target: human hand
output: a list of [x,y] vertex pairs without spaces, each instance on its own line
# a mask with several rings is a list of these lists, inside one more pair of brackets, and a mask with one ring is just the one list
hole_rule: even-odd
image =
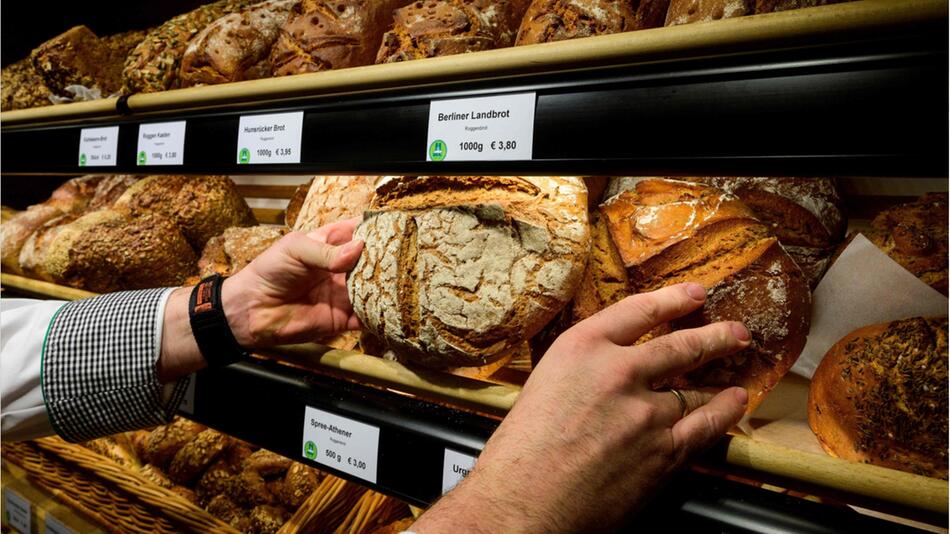
[[225,281],[222,290],[222,302],[229,324],[238,342],[246,348],[261,348],[275,345],[308,341],[359,328],[360,324],[352,309],[347,292],[345,280],[346,272],[356,264],[363,247],[363,241],[352,241],[353,232],[360,219],[354,218],[321,227],[308,233],[294,232],[284,237],[255,259],[246,267]]
[[714,395],[697,391],[683,391],[689,412],[684,418],[679,400],[668,391],[652,391],[650,384],[697,367],[710,360],[746,348],[751,336],[742,323],[722,322],[663,335],[637,346],[632,344],[656,326],[687,314],[703,305],[707,293],[697,284],[680,284],[649,293],[632,296],[574,326],[558,338],[530,376],[516,404],[484,448],[472,473],[412,526],[420,534],[455,531],[518,532],[579,531],[615,527],[640,506],[661,483],[692,454],[711,445],[742,417],[749,396],[743,388],[734,387]]

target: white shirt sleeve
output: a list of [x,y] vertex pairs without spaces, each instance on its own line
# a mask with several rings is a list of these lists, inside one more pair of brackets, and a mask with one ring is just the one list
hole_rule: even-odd
[[3,440],[20,440],[31,439],[54,434],[43,399],[41,388],[41,372],[43,345],[51,320],[66,302],[62,301],[44,301],[24,299],[0,299],[0,425]]

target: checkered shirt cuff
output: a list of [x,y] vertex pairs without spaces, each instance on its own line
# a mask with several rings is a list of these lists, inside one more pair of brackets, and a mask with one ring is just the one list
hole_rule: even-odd
[[42,367],[42,393],[53,429],[65,440],[75,442],[90,440],[105,435],[166,423],[174,413],[188,385],[187,377],[175,383],[172,394],[163,401],[163,386],[158,382],[156,367],[160,351],[164,305],[172,289],[150,289],[115,293],[72,302],[63,306],[52,320],[44,343]]

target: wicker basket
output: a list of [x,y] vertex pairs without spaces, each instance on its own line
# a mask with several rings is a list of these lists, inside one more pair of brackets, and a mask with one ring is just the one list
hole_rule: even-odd
[[[166,533],[195,532],[235,533],[239,532],[199,507],[167,489],[158,486],[134,471],[122,466],[82,446],[65,442],[58,438],[45,438],[31,442],[3,443],[2,458],[24,469],[30,482],[108,531],[118,533]],[[406,515],[406,504],[327,474],[315,490],[280,530],[278,534],[308,533],[361,532],[359,526],[374,528],[379,522],[398,514]]]

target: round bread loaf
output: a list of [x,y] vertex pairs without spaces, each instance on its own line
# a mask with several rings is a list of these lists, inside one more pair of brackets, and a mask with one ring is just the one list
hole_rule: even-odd
[[25,275],[30,277],[53,282],[54,278],[45,270],[44,261],[50,244],[63,227],[79,218],[79,214],[64,214],[50,220],[31,234],[21,248],[18,262],[21,272]]
[[97,292],[105,292],[179,285],[194,272],[196,259],[193,251],[176,225],[158,213],[145,213],[133,218],[108,209],[87,214],[72,222],[59,228],[46,247],[42,269],[56,282]]
[[521,23],[516,40],[517,45],[533,44],[624,32],[636,29],[636,3],[632,0],[534,0],[527,10]]
[[294,221],[292,228],[296,231],[306,232],[334,222],[359,216],[367,209],[374,194],[377,176],[315,176],[311,182]]
[[926,476],[948,479],[948,318],[923,318],[917,317],[863,327],[847,335],[830,348],[816,370],[810,386],[808,405],[808,423],[824,449],[832,456],[907,471]]
[[928,193],[914,202],[899,205],[886,210],[876,216],[867,237],[893,259],[924,282],[945,295],[948,295],[948,193]]
[[352,306],[366,328],[401,357],[430,367],[483,366],[497,359],[538,332],[571,299],[589,255],[589,232],[586,205],[586,189],[581,178],[565,177],[386,177],[379,180],[371,209],[354,235],[366,242],[363,254],[347,280]]
[[114,209],[135,216],[153,212],[163,215],[178,225],[188,242],[195,251],[201,251],[209,239],[224,232],[227,228],[237,226],[253,226],[256,222],[250,209],[227,176],[202,176],[163,175],[147,177],[133,184],[115,203]]
[[725,387],[739,384],[749,391],[748,412],[752,411],[795,362],[804,346],[809,326],[811,298],[808,286],[801,271],[770,232],[738,198],[715,188],[676,180],[644,179],[636,183],[633,188],[609,199],[601,207],[613,242],[627,271],[632,289],[637,292],[651,291],[681,282],[696,282],[706,287],[708,296],[703,308],[658,330],[654,334],[726,320],[742,321],[751,332],[752,340],[749,348],[730,356],[714,360],[691,372],[658,386],[691,387]]
[[289,228],[294,228],[295,223],[301,208],[307,196],[309,190],[315,178],[312,178],[306,183],[298,185],[291,197],[285,210],[284,219],[285,225]]
[[231,276],[245,267],[254,259],[287,233],[288,229],[280,226],[262,225],[249,227],[234,227],[226,229],[222,235],[216,236],[208,241],[198,262],[199,276],[203,278],[217,273],[223,276]]

